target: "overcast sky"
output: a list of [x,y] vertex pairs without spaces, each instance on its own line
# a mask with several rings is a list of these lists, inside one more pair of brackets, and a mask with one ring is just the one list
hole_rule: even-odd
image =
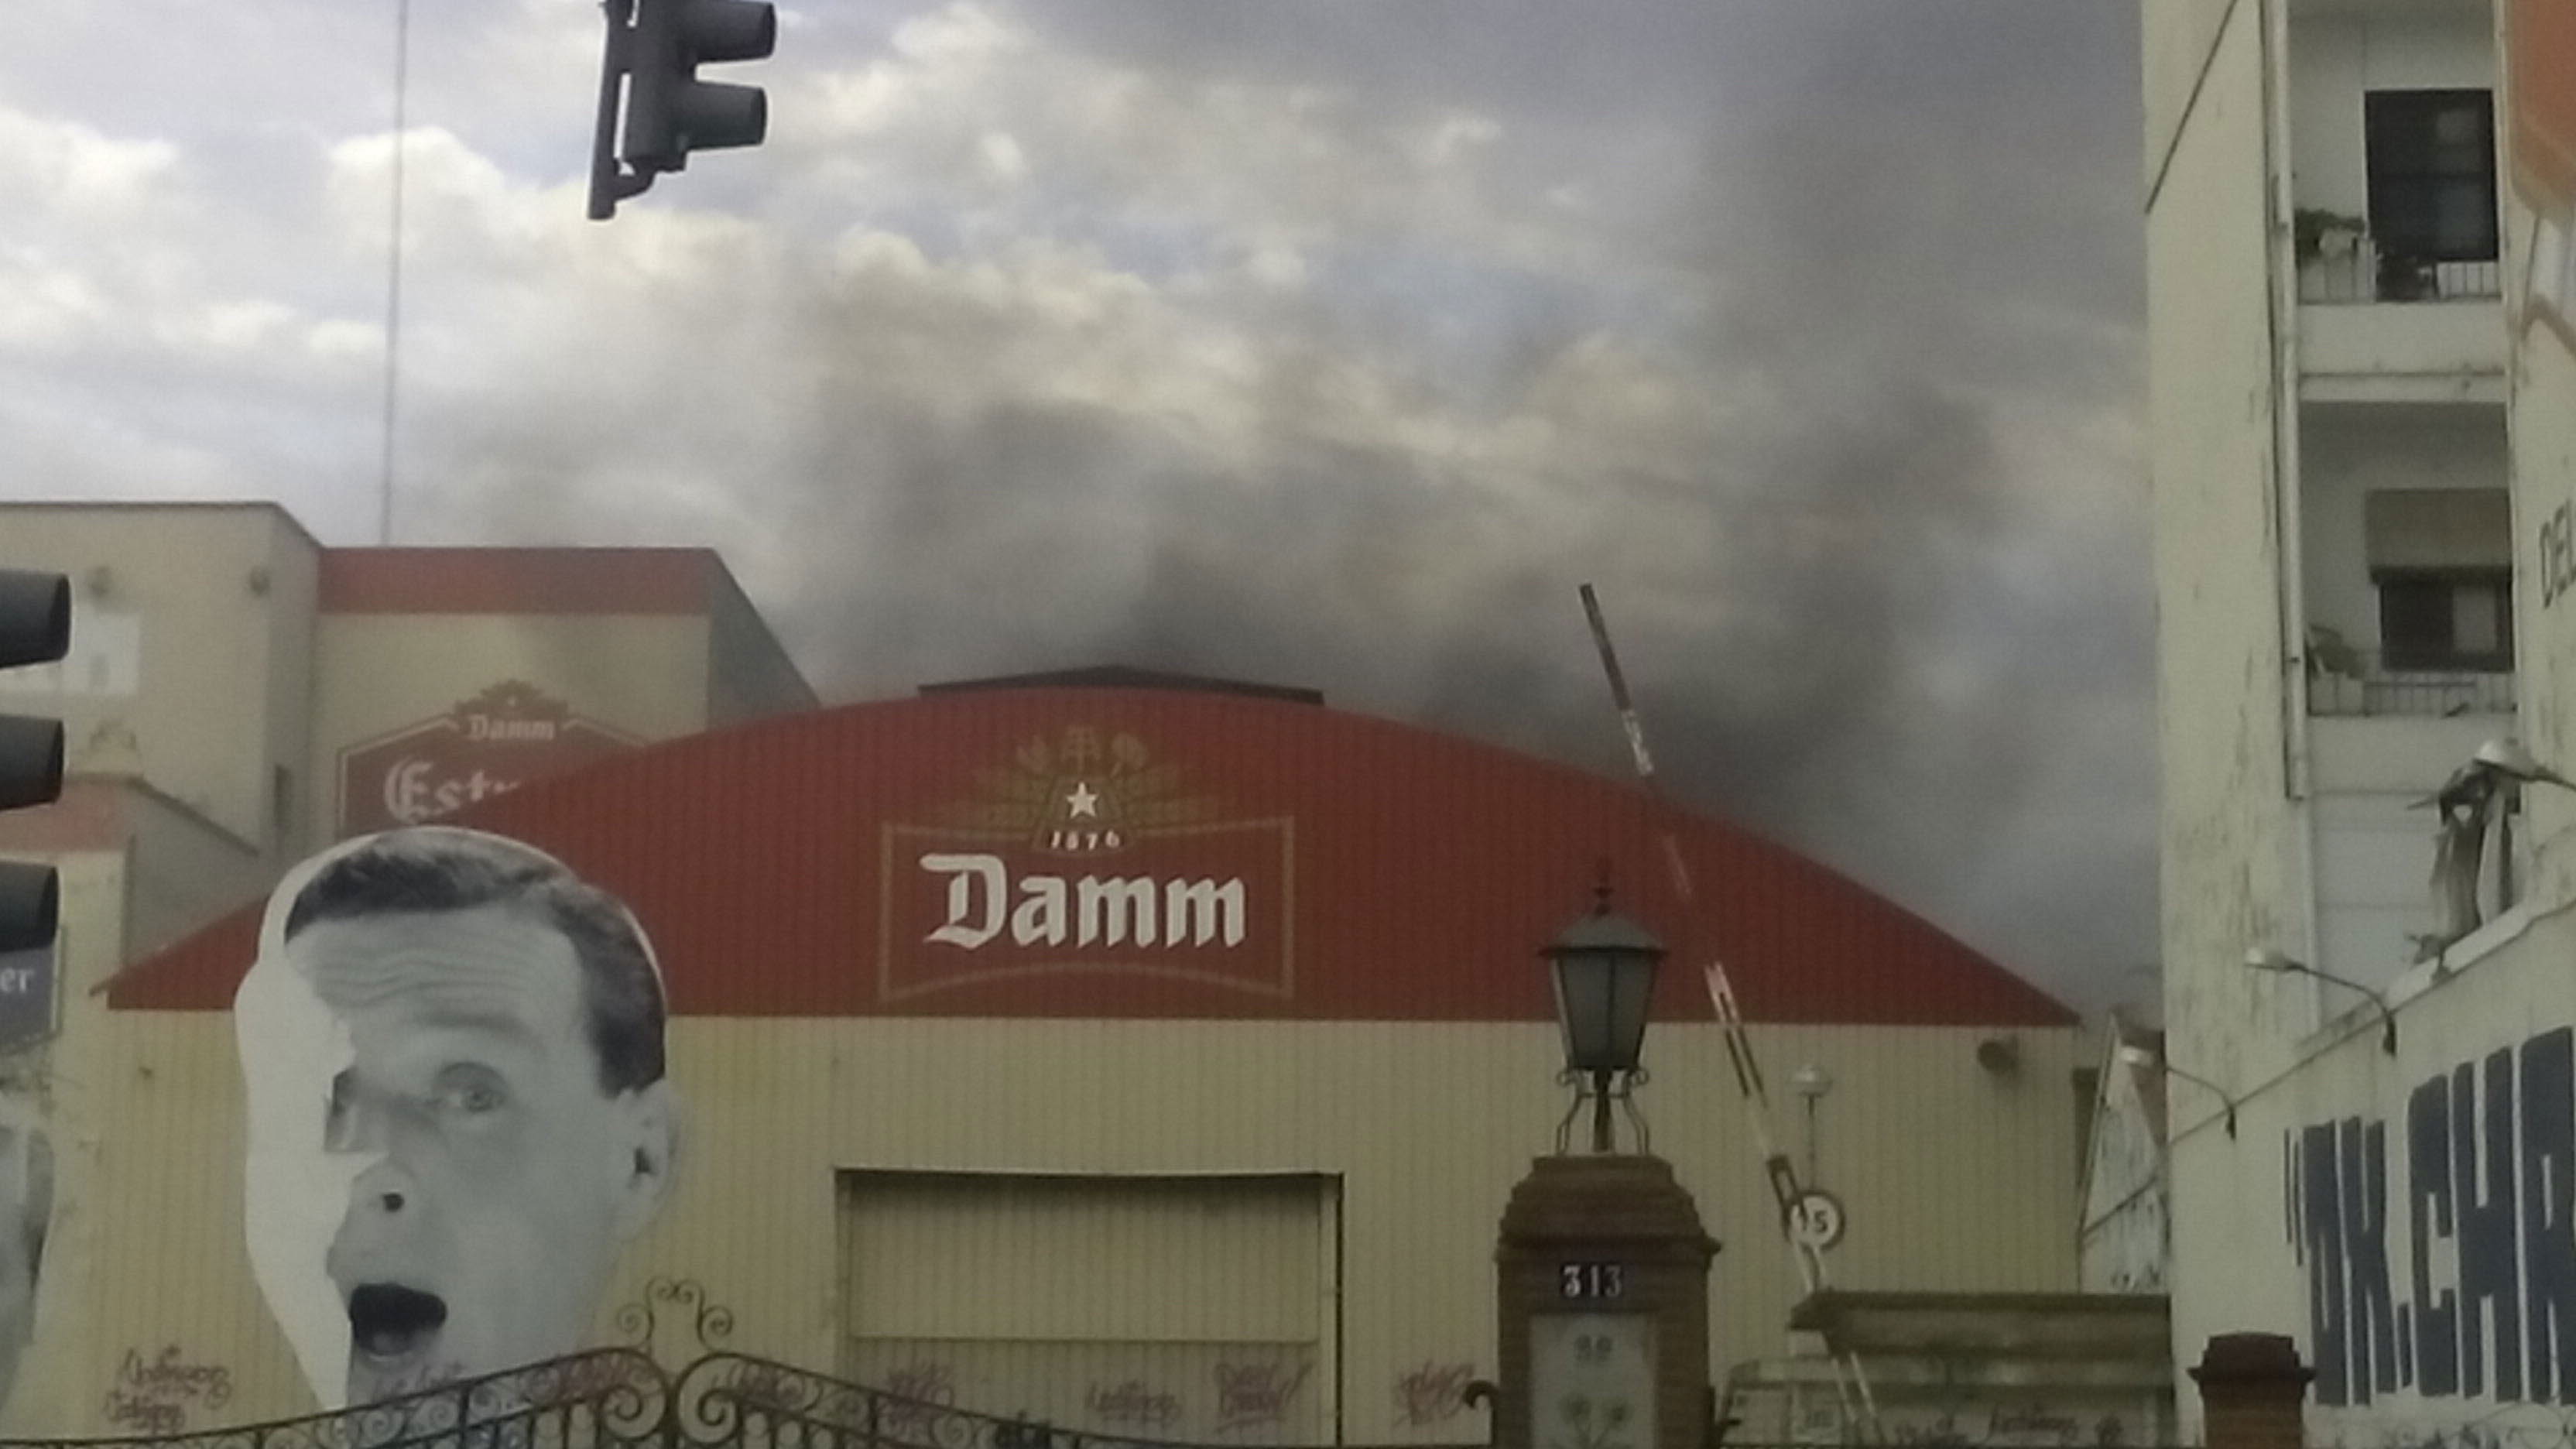
[[[885,696],[931,680],[1114,661],[1314,686],[1334,702],[1624,774],[1626,758],[1575,595],[1599,585],[1661,762],[1682,797],[1821,858],[2087,1008],[2137,991],[2154,948],[2154,728],[2145,494],[2136,0],[1314,0],[986,0],[786,7],[777,57],[739,71],[770,91],[769,143],[700,157],[603,226],[582,218],[601,20],[583,0],[412,0],[393,537],[399,543],[679,543],[717,546],[829,700]],[[275,498],[330,544],[378,539],[396,0],[60,0],[0,50],[0,472],[10,497]]]

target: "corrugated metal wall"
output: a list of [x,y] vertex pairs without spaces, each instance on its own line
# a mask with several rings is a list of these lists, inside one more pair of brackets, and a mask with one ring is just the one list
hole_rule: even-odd
[[1336,1416],[1331,1350],[1336,1338],[1336,1184],[1318,1176],[1075,1177],[861,1172],[841,1175],[843,1374],[938,1404],[986,1407],[1107,1433],[1266,1443],[1315,1443],[1329,1439]]
[[[848,1337],[1165,1338],[1315,1345],[1314,1413],[1335,1402],[1350,1442],[1481,1443],[1486,1426],[1455,1392],[1493,1367],[1492,1241],[1504,1199],[1563,1114],[1554,1027],[1544,1024],[682,1019],[672,1024],[672,1075],[684,1123],[676,1186],[658,1222],[623,1260],[598,1331],[656,1275],[694,1279],[735,1316],[730,1346],[831,1371],[853,1366]],[[310,1405],[253,1285],[241,1245],[239,1076],[226,1015],[116,1012],[93,1106],[116,1130],[85,1136],[84,1200],[64,1226],[89,1249],[48,1320],[80,1345],[49,1344],[51,1432],[99,1432],[126,1352],[220,1365],[233,1388],[225,1404],[187,1406],[192,1428],[297,1413]],[[1822,1181],[1845,1200],[1852,1225],[1832,1264],[1842,1287],[1933,1290],[2065,1290],[2074,1287],[2076,1145],[2065,1093],[2078,1048],[2073,1030],[2021,1030],[2018,1070],[2001,1076],[1978,1065],[1976,1028],[1754,1026],[1754,1041],[1775,1081],[1813,1061],[1838,1083],[1820,1109]],[[1639,1105],[1724,1249],[1712,1274],[1714,1366],[1782,1354],[1795,1284],[1713,1026],[1655,1026]],[[1178,1203],[1099,1183],[981,1198],[918,1174],[1271,1175],[1275,1187],[1220,1183],[1224,1213],[1189,1227]],[[1174,1362],[1172,1376],[1212,1380],[1216,1365]],[[948,1284],[925,1266],[962,1259],[971,1269]],[[1803,1153],[1800,1119],[1782,1115],[1782,1143]],[[1339,1324],[1326,1301],[1338,1259]],[[847,1200],[882,1208],[845,1218]]]
[[[1492,1242],[1502,1204],[1531,1157],[1547,1152],[1566,1100],[1552,1080],[1558,1050],[1553,1027],[1515,1024],[983,1022],[847,1023],[836,1040],[834,1158],[840,1165],[1055,1172],[1325,1172],[1343,1180],[1347,1430],[1354,1440],[1478,1438],[1481,1418],[1406,1393],[1459,1364],[1492,1372]],[[2065,1096],[2077,1046],[2072,1031],[2023,1033],[2020,1071],[2000,1078],[1975,1061],[1983,1033],[1968,1028],[1753,1028],[1757,1046],[1775,1079],[1812,1060],[1839,1083],[1818,1112],[1822,1180],[1845,1200],[1853,1223],[1834,1265],[1845,1286],[1935,1290],[2072,1289],[2076,1147]],[[1715,1268],[1713,1326],[1719,1364],[1781,1353],[1795,1284],[1715,1028],[1659,1024],[1646,1045],[1655,1080],[1639,1093],[1659,1153],[1672,1160],[1726,1249]],[[1775,1125],[1784,1143],[1803,1151],[1803,1123],[1785,1114]]]

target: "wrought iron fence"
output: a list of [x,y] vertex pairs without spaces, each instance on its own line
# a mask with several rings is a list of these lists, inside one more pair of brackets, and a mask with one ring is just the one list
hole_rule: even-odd
[[[2163,1444],[2159,1441],[2132,1441],[2125,1439],[2063,1439],[2059,1436],[1948,1434],[1926,1428],[1893,1428],[1867,1444],[1851,1439],[1738,1439],[1730,1434],[1717,1443],[1723,1449],[2203,1449],[2199,1444]],[[2445,1446],[2438,1449],[2495,1449],[2491,1446]],[[2412,1449],[2392,1444],[2371,1449]],[[2509,1449],[2540,1449],[2540,1446],[2509,1446]]]
[[[735,1317],[692,1279],[655,1278],[613,1317],[625,1343],[399,1395],[365,1405],[296,1418],[214,1429],[64,1439],[0,1438],[0,1449],[1244,1449],[1241,1445],[1203,1444],[1102,1434],[976,1411],[849,1382],[725,1348]],[[687,1358],[676,1372],[660,1365]]]
[[[614,1318],[627,1343],[424,1389],[370,1404],[289,1419],[201,1430],[78,1438],[0,1438],[0,1449],[1246,1449],[1236,1442],[1218,1444],[1106,1434],[974,1410],[837,1379],[796,1366],[726,1349],[734,1317],[691,1280],[656,1279]],[[1741,1417],[1742,1401],[1713,1404],[1710,1449],[2184,1449],[2127,1437],[2113,1420],[2093,1425],[2062,1414],[2041,1419],[1996,1414],[1992,1403],[1970,1394],[1951,1406],[1915,1402],[1872,1436],[1848,1434],[1849,1424],[1815,1425],[1784,1439],[1779,1422]],[[1496,1388],[1480,1379],[1465,1386],[1466,1407],[1489,1407]],[[2526,1449],[2520,1444],[2480,1442],[2423,1449]],[[1489,1445],[1413,1445],[1404,1449],[1491,1449]],[[661,1361],[690,1354],[685,1366],[672,1372]]]
[[[767,1359],[718,1349],[671,1373],[637,1347],[592,1351],[344,1410],[285,1420],[181,1433],[76,1439],[0,1439],[0,1449],[1243,1449],[1217,1445],[1108,1435],[953,1407],[854,1384]],[[1945,1419],[1936,1425],[1895,1425],[1869,1447],[1835,1436],[1782,1440],[1739,1436],[1730,1422],[1711,1438],[1725,1449],[2175,1449],[2086,1432],[1993,1434],[1953,1426]],[[2526,1449],[2518,1443],[2481,1442],[2438,1449]]]
[[174,1434],[74,1439],[0,1439],[0,1449],[1218,1449],[1207,1445],[1103,1435],[931,1403],[827,1377],[787,1364],[719,1349],[671,1374],[638,1348],[613,1348],[584,1353],[343,1410],[267,1423]]
[[599,1350],[432,1388],[358,1407],[279,1421],[198,1431],[68,1440],[0,1439],[0,1449],[28,1446],[148,1446],[152,1449],[507,1449],[622,1449],[671,1445],[675,1381],[648,1356],[631,1348]]

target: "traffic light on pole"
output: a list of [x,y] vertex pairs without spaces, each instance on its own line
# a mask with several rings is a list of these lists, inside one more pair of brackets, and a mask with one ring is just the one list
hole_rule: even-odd
[[[660,172],[684,170],[691,150],[756,146],[766,137],[766,97],[759,87],[697,79],[698,65],[763,59],[775,49],[775,8],[765,0],[605,0],[608,27],[594,154],[589,216],[608,220],[618,200],[644,191]],[[619,78],[625,78],[623,137],[611,155],[611,136],[617,132]]]
[[[69,581],[60,574],[0,570],[0,669],[56,662],[68,652],[71,612]],[[0,810],[15,810],[54,802],[61,793],[64,766],[64,731],[60,720],[0,715]],[[0,861],[0,954],[50,947],[56,932],[58,883],[51,867]]]

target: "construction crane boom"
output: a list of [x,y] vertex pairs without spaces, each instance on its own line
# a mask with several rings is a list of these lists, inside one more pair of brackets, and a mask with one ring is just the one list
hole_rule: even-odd
[[[1723,965],[1712,952],[1703,967],[1703,977],[1746,1114],[1754,1146],[1777,1210],[1777,1219],[1806,1291],[1812,1295],[1831,1286],[1822,1243],[1794,1229],[1808,1200],[1808,1186],[1799,1181],[1794,1161],[1775,1145],[1766,1083]],[[1588,582],[1580,585],[1580,596],[1642,788],[1651,796],[1660,798],[1660,787],[1639,714],[1635,707],[1594,587]],[[1847,1420],[1856,1422],[1865,1441],[1877,1442],[1880,1437],[1874,1398],[1856,1353],[1836,1352],[1834,1358],[1837,1385]],[[1694,882],[1669,823],[1658,832],[1659,846],[1676,895],[1686,912],[1697,912]]]

